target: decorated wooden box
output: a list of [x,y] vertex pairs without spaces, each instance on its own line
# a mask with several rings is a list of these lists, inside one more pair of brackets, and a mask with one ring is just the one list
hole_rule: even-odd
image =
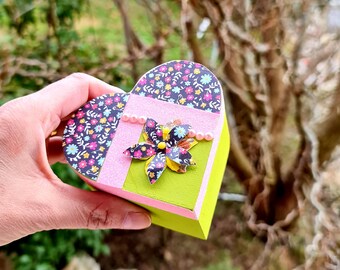
[[205,67],[200,64],[187,61],[172,61],[156,67],[144,74],[129,94],[107,94],[91,100],[78,110],[68,122],[64,132],[64,151],[68,162],[84,181],[96,188],[126,199],[150,210],[153,223],[167,228],[203,239],[207,239],[229,151],[229,138],[222,91],[220,84],[215,76]]

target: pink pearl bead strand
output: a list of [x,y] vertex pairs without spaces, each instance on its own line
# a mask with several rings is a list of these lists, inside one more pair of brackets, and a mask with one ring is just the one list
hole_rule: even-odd
[[196,139],[200,141],[204,139],[204,133],[202,132],[197,132],[196,137]]
[[204,140],[211,141],[213,138],[213,134],[211,132],[207,132],[204,137],[206,139]]

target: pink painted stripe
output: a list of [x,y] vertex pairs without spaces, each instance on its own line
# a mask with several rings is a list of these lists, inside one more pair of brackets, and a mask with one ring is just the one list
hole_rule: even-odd
[[125,109],[123,114],[133,114],[139,117],[143,116],[152,118],[161,124],[165,124],[171,121],[176,119],[180,119],[183,123],[191,125],[193,129],[197,132],[204,132],[202,133],[212,132],[214,135],[217,124],[219,118],[219,114],[209,112],[172,103],[141,96],[131,94],[128,101]]
[[[222,132],[224,121],[224,109],[225,111],[224,103],[222,103],[221,110],[222,112],[218,121],[217,130],[216,130],[214,139],[210,153],[205,172],[203,178],[199,194],[194,209],[194,213],[195,213],[197,217],[199,217],[207,190],[211,174],[212,167],[215,160],[215,157],[219,143],[221,134]],[[223,98],[223,95],[220,97]]]
[[108,151],[105,160],[98,177],[97,182],[103,184],[113,187],[118,188],[122,188],[129,170],[131,163],[132,159],[122,154],[127,148],[137,143],[142,132],[143,126],[139,124],[135,124],[128,122],[120,121],[114,137],[112,141],[111,146]]
[[123,190],[119,188],[114,187],[99,183],[85,178],[81,176],[84,180],[86,182],[90,185],[99,190],[105,191],[109,193],[120,197],[133,202],[139,203],[153,207],[172,213],[191,219],[197,220],[196,214],[191,210],[164,202],[153,199]]

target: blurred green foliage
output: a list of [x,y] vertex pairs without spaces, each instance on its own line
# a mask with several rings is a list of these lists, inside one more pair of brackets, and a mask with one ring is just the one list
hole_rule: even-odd
[[109,253],[109,249],[107,245],[103,244],[103,240],[105,232],[103,231],[75,230],[61,230],[59,231],[40,232],[22,239],[7,246],[6,245],[6,250],[11,256],[14,265],[14,269],[22,270],[45,269],[61,269],[77,254],[84,252],[96,256],[103,254],[108,255]]
[[[9,61],[18,61],[18,69],[21,59],[34,59],[23,67],[24,74],[15,74],[3,89],[0,99],[0,105],[11,99],[28,94],[41,88],[56,78],[41,75],[57,72],[70,73],[90,68],[98,65],[102,56],[106,54],[104,46],[92,46],[92,44],[79,42],[79,35],[74,26],[74,20],[80,13],[86,9],[86,2],[82,0],[69,1],[61,0],[42,2],[30,0],[18,0],[14,1],[0,1],[0,23],[1,27],[0,42],[0,58]],[[0,249],[12,258],[14,269],[24,270],[33,269],[61,269],[69,262],[72,257],[79,253],[85,252],[95,257],[104,254],[109,254],[109,248],[104,242],[104,238],[108,231],[75,230],[57,230],[37,233],[14,242]],[[68,166],[63,164],[55,164],[52,168],[58,177],[69,184],[84,189],[89,189]],[[38,76],[29,76],[30,72],[37,72]],[[119,75],[112,73],[113,77],[119,81]],[[104,57],[112,59],[113,55]]]
[[[12,70],[6,70],[6,65],[2,66],[1,79],[3,84],[0,93],[0,105],[9,100],[37,91],[50,83],[74,72],[88,71],[118,59],[116,55],[105,42],[101,42],[92,27],[86,27],[86,31],[81,32],[75,23],[76,19],[78,24],[82,24],[81,19],[81,14],[88,14],[92,12],[90,3],[84,0],[77,0],[73,1],[63,0],[40,1],[28,0],[0,1],[0,59],[16,70],[11,77]],[[127,85],[131,87],[134,82],[123,73],[119,66],[114,69],[108,69],[102,74],[96,74],[109,83],[113,82],[119,87]],[[105,28],[97,34],[106,36]],[[101,18],[98,13],[94,16]]]
[[[108,246],[104,242],[104,238],[108,231],[106,230],[99,230],[95,231],[91,230],[55,230],[53,231],[46,231],[37,233],[16,241],[0,249],[8,254],[9,254],[12,259],[14,265],[14,269],[22,270],[41,269],[39,270],[61,269],[77,254],[85,252],[90,255],[96,257],[100,255],[108,255],[110,251]],[[65,182],[74,186],[85,189],[89,189],[87,185],[82,181],[78,177],[68,165],[56,163],[52,168],[56,175]]]

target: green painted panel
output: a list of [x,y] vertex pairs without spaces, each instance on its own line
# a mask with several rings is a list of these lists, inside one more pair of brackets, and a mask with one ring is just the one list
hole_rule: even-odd
[[190,219],[188,218],[164,211],[156,208],[141,204],[138,204],[141,206],[149,211],[150,211],[152,219],[152,224],[157,225],[182,233],[202,239],[206,239],[206,237],[202,230],[199,220]]
[[[198,165],[188,167],[186,173],[182,174],[174,172],[167,167],[160,178],[155,184],[151,185],[145,173],[145,167],[146,161],[137,160],[133,160],[130,167],[126,180],[123,187],[123,190],[135,193],[185,208],[193,210],[198,196],[201,184],[212,145],[212,142],[204,141],[199,141],[198,144],[189,150],[197,164]],[[140,141],[144,141],[141,135]]]
[[207,191],[200,214],[199,219],[205,239],[207,240],[213,216],[217,201],[218,196],[223,178],[230,148],[230,139],[228,130],[227,125],[227,120],[225,116],[224,123],[221,138],[218,148],[210,177]]

